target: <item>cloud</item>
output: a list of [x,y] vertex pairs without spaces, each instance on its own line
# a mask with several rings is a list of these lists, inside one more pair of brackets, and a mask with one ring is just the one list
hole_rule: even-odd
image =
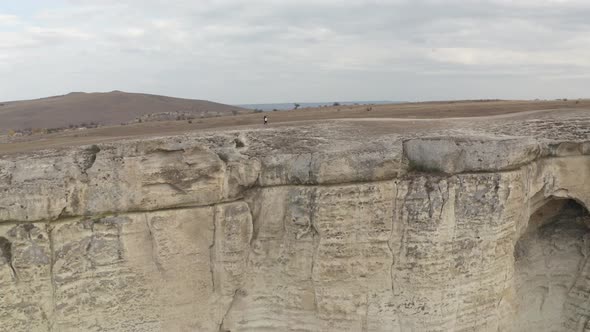
[[19,18],[17,16],[13,15],[1,14],[0,12],[0,26],[14,26],[19,24],[20,22]]
[[[201,1],[127,0],[69,0],[60,6],[44,3],[28,14],[0,13],[0,73],[11,85],[0,82],[0,99],[26,98],[82,90],[131,90],[234,102],[359,99],[443,99],[489,97],[522,98],[548,97],[585,93],[583,85],[590,83],[590,3],[586,1],[528,0],[369,0],[363,1],[341,0],[205,0]],[[536,85],[540,77],[551,84]],[[65,69],[56,76],[55,68]],[[40,78],[31,83],[30,75]]]

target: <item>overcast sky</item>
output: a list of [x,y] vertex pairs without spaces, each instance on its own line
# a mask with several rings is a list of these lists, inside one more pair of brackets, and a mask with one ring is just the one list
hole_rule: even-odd
[[431,100],[497,98],[515,99],[590,97],[590,1],[584,0],[320,0],[64,0],[60,1],[34,0],[6,1],[0,0],[0,100],[28,99],[77,91],[102,91],[119,90],[151,93],[232,103],[368,100]]

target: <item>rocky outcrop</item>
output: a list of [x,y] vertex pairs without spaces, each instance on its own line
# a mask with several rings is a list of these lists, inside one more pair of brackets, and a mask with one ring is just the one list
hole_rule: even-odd
[[545,140],[541,138],[485,135],[408,138],[393,134],[358,143],[306,133],[288,143],[267,140],[277,132],[237,131],[217,134],[136,140],[2,157],[0,163],[0,313],[4,330],[19,331],[472,331],[582,330],[590,327],[587,318],[590,314],[588,276],[588,221],[586,208],[590,205],[590,161],[586,140]]

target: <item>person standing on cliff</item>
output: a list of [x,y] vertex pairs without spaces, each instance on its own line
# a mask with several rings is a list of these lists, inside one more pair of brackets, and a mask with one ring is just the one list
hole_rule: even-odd
[[264,121],[264,125],[267,125],[268,121],[268,117],[265,115],[263,119]]

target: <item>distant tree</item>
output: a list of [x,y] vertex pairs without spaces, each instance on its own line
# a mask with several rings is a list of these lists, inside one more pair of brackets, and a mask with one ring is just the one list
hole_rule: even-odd
[[238,113],[238,110],[232,110],[232,113],[234,116],[238,115],[239,111]]
[[339,102],[335,102],[334,101],[333,106],[340,106],[340,103]]
[[277,112],[279,110],[275,108],[276,109],[271,110],[274,112]]
[[256,113],[260,113],[264,111],[262,109],[258,109],[258,108],[253,111]]
[[294,103],[294,110],[297,110],[300,106],[300,104],[296,103]]

